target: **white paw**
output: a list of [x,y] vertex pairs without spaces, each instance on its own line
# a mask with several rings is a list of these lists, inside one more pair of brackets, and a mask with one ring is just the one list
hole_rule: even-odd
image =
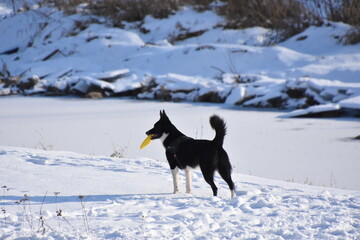
[[231,193],[231,198],[233,198],[237,196],[235,190],[232,190]]

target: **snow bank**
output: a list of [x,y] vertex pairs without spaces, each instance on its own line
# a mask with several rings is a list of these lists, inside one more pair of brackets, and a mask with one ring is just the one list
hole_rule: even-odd
[[340,105],[328,104],[323,104],[325,105],[313,106],[306,109],[296,110],[286,114],[282,115],[282,117],[304,117],[302,116],[311,117],[316,117],[323,116],[326,114],[334,116],[337,114],[339,109],[340,109]]
[[[0,59],[3,64],[1,71],[0,95],[22,94],[29,95],[33,94],[60,95],[76,94],[82,96],[129,96],[141,99],[160,99],[170,101],[195,101],[216,102],[255,107],[270,107],[290,109],[306,108],[315,105],[338,104],[345,99],[347,108],[354,106],[353,99],[360,94],[359,78],[360,74],[360,53],[358,45],[350,46],[341,46],[337,39],[346,32],[349,26],[333,22],[330,26],[310,27],[303,32],[275,46],[266,46],[273,34],[268,29],[256,28],[240,30],[229,30],[221,28],[225,20],[211,11],[197,12],[190,8],[184,8],[166,19],[155,19],[149,15],[140,23],[126,23],[124,29],[108,27],[102,19],[92,16],[74,15],[66,16],[61,12],[45,7],[37,8],[14,15],[9,14],[10,9],[3,5],[1,11],[0,30],[3,36],[0,40]],[[38,81],[28,84],[30,78],[38,78]]]
[[340,103],[339,103],[341,107],[345,108],[356,109],[360,109],[360,96],[355,96],[357,97],[354,97],[340,101]]
[[171,175],[166,164],[149,158],[123,159],[84,155],[67,152],[44,151],[21,148],[0,147],[0,173],[2,177],[2,209],[0,234],[4,240],[21,238],[42,239],[133,239],[137,238],[148,239],[168,239],[174,237],[188,239],[211,238],[243,239],[247,238],[266,239],[282,238],[287,239],[353,239],[360,235],[359,225],[360,193],[355,191],[346,191],[281,182],[242,175],[234,174],[238,197],[230,200],[226,185],[217,177],[220,197],[210,197],[211,191],[200,174],[193,173],[194,195],[181,193],[175,195],[168,193],[171,188]]

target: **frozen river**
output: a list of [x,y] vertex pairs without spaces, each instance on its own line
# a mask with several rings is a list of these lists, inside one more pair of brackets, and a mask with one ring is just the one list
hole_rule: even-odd
[[159,117],[159,110],[164,109],[176,127],[186,135],[196,138],[213,139],[214,132],[207,121],[212,114],[217,114],[224,118],[228,127],[228,134],[225,138],[224,148],[228,151],[235,172],[262,177],[308,184],[360,190],[360,141],[352,139],[360,134],[360,119],[350,118],[326,119],[291,119],[281,118],[282,112],[228,107],[223,104],[178,103],[116,99],[91,100],[75,98],[22,97],[0,97],[0,145],[64,151],[109,156],[115,152],[131,158],[146,157],[166,161],[160,141],[154,142],[141,151],[139,146],[146,136],[145,133]]

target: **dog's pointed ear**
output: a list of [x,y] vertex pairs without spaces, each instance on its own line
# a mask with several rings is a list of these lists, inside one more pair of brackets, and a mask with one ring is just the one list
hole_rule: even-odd
[[165,110],[161,110],[163,111],[160,110],[160,119],[161,118],[169,120],[168,116],[166,115]]

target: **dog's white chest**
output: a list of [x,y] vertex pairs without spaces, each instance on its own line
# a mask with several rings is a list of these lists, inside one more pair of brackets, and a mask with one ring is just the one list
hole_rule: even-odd
[[170,134],[166,133],[163,133],[161,137],[160,138],[160,139],[162,143],[163,145],[164,143],[164,142],[168,136]]

